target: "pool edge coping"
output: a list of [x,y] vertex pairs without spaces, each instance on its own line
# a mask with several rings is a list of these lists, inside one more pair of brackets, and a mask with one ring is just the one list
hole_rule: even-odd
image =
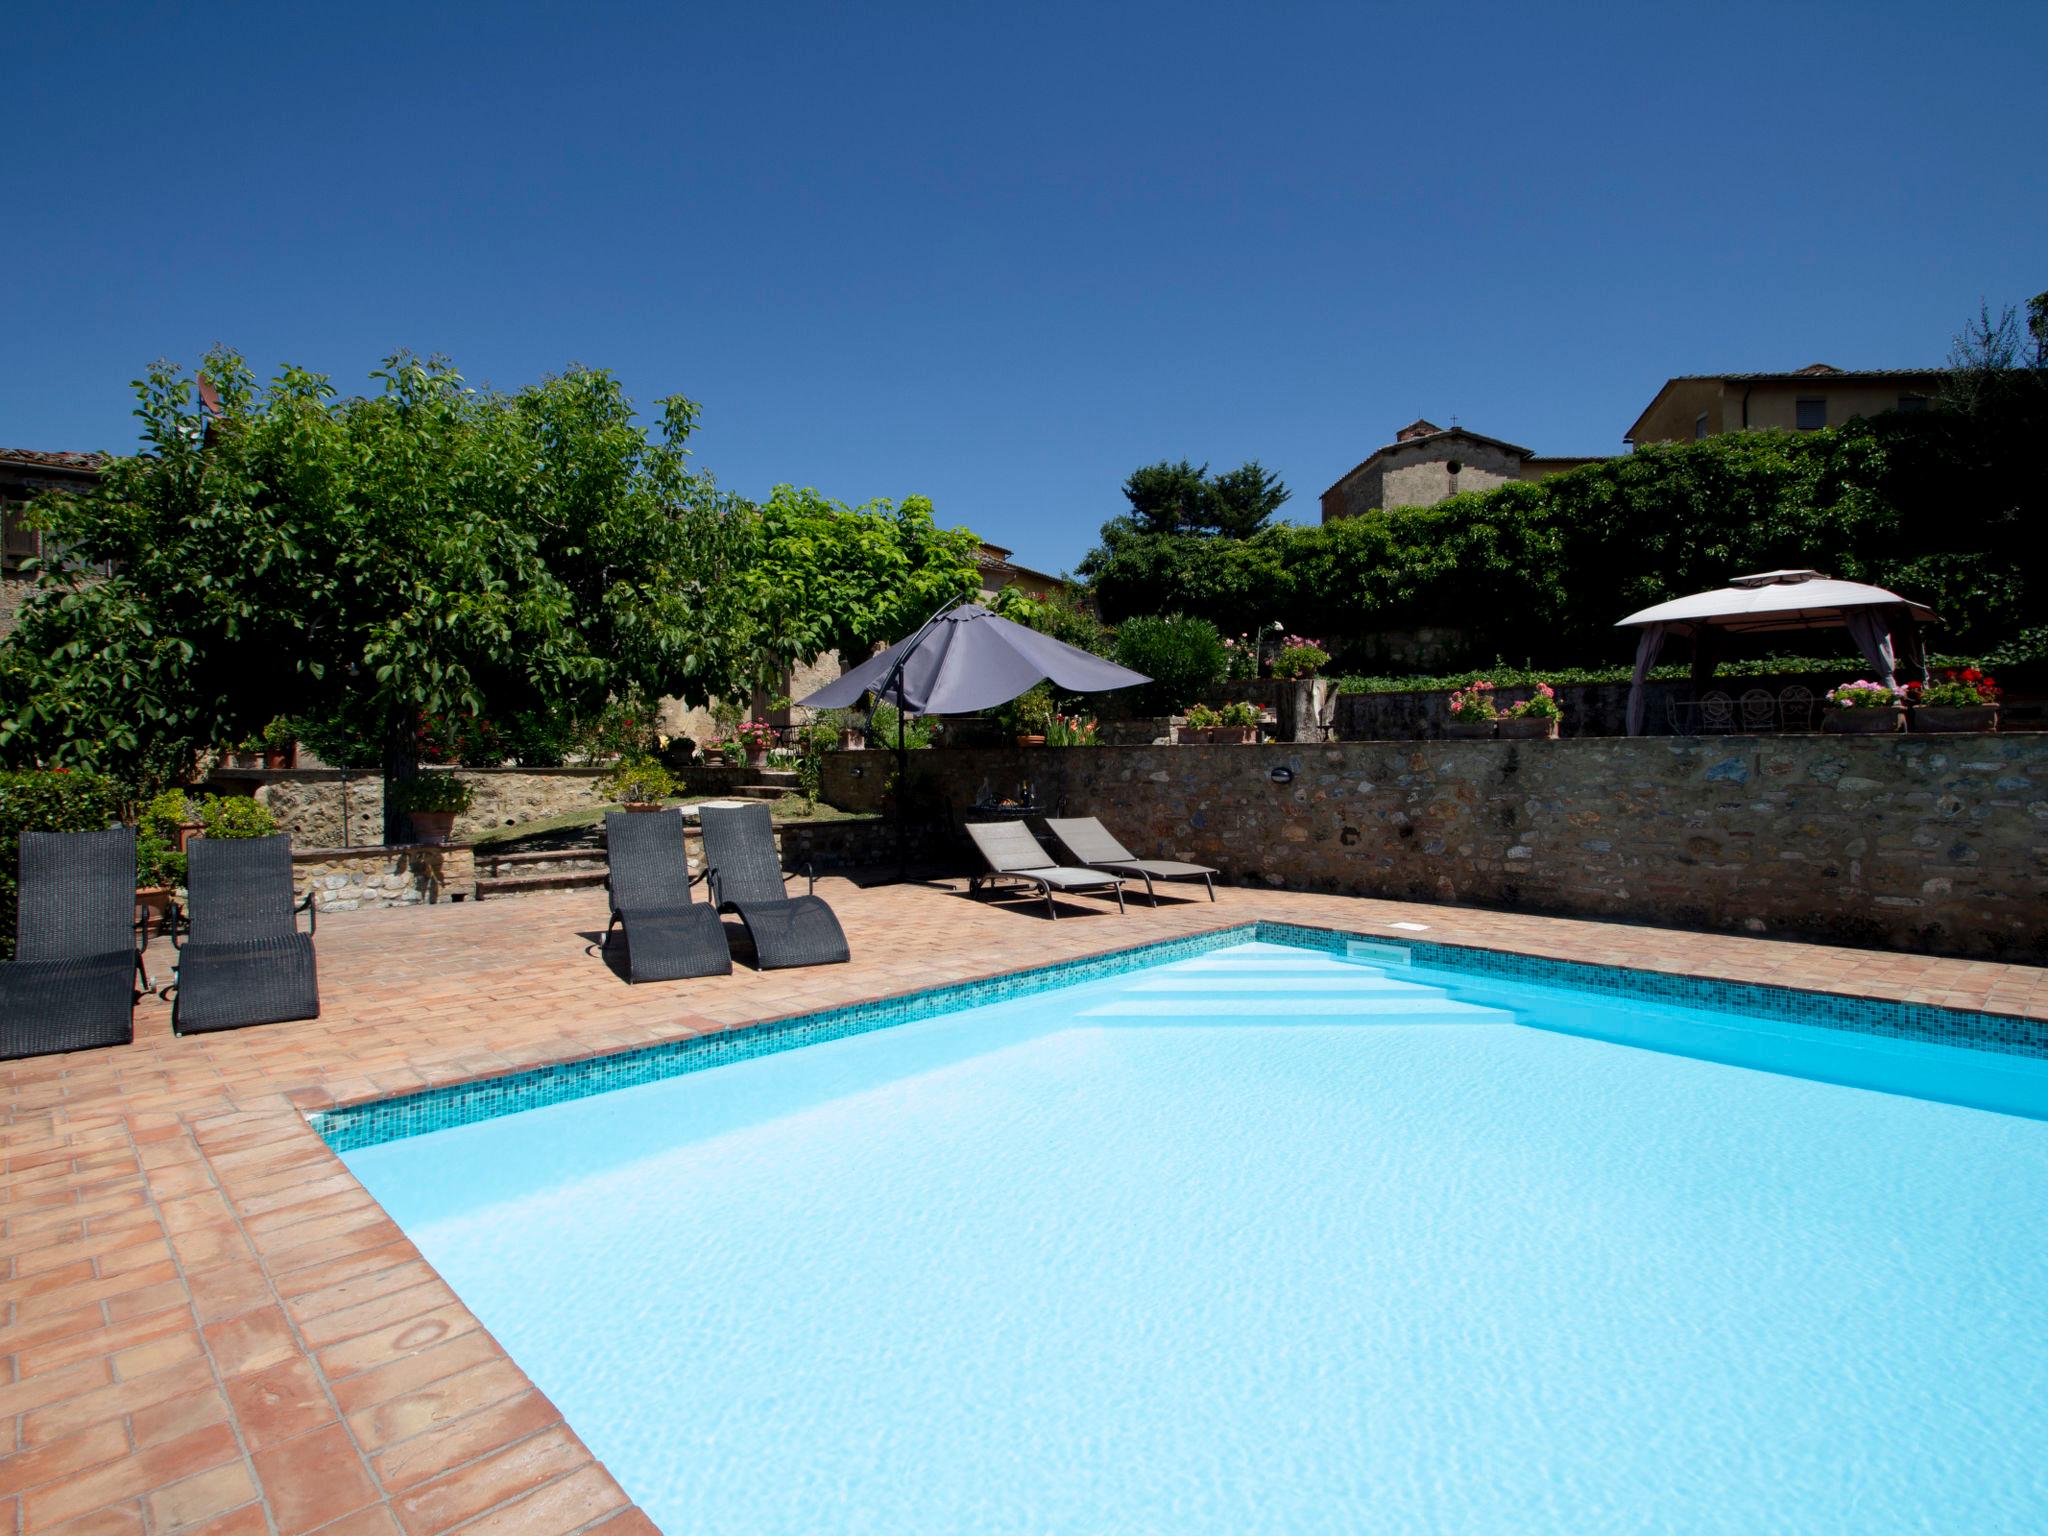
[[[1353,943],[1429,953],[1450,970],[1698,1007],[1742,1009],[1774,1019],[1861,1034],[2034,1058],[2048,1058],[2048,1021],[2012,1014],[1831,990],[1568,959],[1452,939],[1422,939],[1255,916],[1198,931],[877,997],[737,1022],[674,1037],[486,1072],[406,1091],[296,1107],[313,1131],[336,1155],[410,1136],[682,1075],[721,1065],[1096,979],[1242,942],[1273,942],[1329,953],[1345,953]],[[443,1105],[466,1110],[437,1123],[402,1127]],[[349,1134],[353,1126],[395,1120],[402,1126],[385,1134]],[[581,1090],[548,1094],[550,1082]]]

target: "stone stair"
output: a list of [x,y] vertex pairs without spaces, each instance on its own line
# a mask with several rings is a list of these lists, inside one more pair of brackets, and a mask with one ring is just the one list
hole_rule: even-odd
[[476,851],[476,896],[478,900],[547,891],[604,887],[609,863],[604,849],[596,843],[506,852]]
[[800,792],[799,776],[792,771],[760,770],[756,776],[759,782],[736,785],[722,792],[726,795],[735,798],[775,801]]

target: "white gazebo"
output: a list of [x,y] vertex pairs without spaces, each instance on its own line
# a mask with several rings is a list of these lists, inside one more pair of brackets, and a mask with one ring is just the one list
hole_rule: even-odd
[[1717,636],[1830,628],[1846,629],[1880,681],[1894,686],[1900,662],[1924,676],[1925,664],[1919,626],[1936,618],[1931,609],[1879,587],[1829,578],[1810,570],[1780,570],[1734,578],[1727,586],[1654,605],[1618,621],[1617,626],[1641,630],[1628,706],[1628,733],[1642,735],[1646,710],[1643,686],[1667,639],[1692,638],[1695,682],[1711,674]]

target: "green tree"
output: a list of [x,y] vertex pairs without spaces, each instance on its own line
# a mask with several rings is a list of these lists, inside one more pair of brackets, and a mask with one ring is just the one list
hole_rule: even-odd
[[748,518],[748,545],[742,579],[748,639],[767,677],[835,650],[848,664],[866,657],[877,644],[901,638],[951,597],[972,595],[979,587],[979,538],[966,528],[940,529],[928,498],[911,495],[898,504],[881,499],[853,509],[810,490],[781,485]]
[[1136,469],[1122,487],[1131,510],[1119,520],[1132,532],[1142,535],[1198,535],[1245,539],[1264,528],[1291,494],[1282,482],[1253,460],[1227,472],[1212,476],[1206,464],[1198,468],[1186,459],[1159,462]]
[[735,507],[685,461],[695,406],[670,399],[651,438],[610,375],[580,369],[509,396],[472,392],[448,364],[398,355],[373,375],[375,393],[343,400],[324,376],[289,367],[260,389],[239,356],[216,351],[204,366],[220,402],[217,416],[195,406],[193,382],[165,363],[137,383],[145,452],[112,462],[93,493],[41,500],[33,512],[67,557],[43,571],[18,628],[0,651],[0,749],[9,759],[100,767],[143,782],[177,776],[199,748],[248,736],[281,709],[342,725],[380,757],[388,780],[413,772],[422,719],[451,712],[598,711],[609,696],[639,692],[701,698],[733,686],[745,656],[732,567],[745,551]]

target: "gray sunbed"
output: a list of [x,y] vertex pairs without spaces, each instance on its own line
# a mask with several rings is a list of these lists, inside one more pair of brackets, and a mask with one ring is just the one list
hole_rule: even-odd
[[248,839],[197,838],[187,848],[188,931],[179,953],[172,1020],[173,1030],[185,1034],[315,1018],[320,1013],[313,935],[297,931],[296,911],[305,911],[314,926],[311,891],[295,908],[289,836],[279,835]]
[[692,900],[682,816],[676,810],[653,812],[608,812],[605,819],[610,916],[603,943],[609,949],[613,927],[623,928],[628,983],[727,974],[733,969],[725,931],[712,904]]
[[1045,899],[1048,916],[1057,919],[1054,892],[1115,893],[1120,913],[1124,911],[1122,878],[1099,870],[1065,867],[1056,865],[1033,833],[1019,822],[969,823],[965,828],[988,867],[988,875],[975,877],[970,883],[970,891],[976,890],[992,877],[1019,880],[1035,886]]
[[759,805],[700,808],[699,816],[713,906],[739,915],[754,943],[757,965],[764,969],[843,963],[850,958],[847,938],[833,910],[812,889],[800,897],[788,894],[768,807]]
[[1155,880],[1202,878],[1212,903],[1215,899],[1213,877],[1220,872],[1211,867],[1173,860],[1141,859],[1131,854],[1095,817],[1049,818],[1047,825],[1069,853],[1082,865],[1145,879],[1148,900],[1156,906]]
[[16,959],[0,966],[0,1060],[130,1043],[140,957],[134,933],[135,836],[130,826],[83,833],[21,832]]

